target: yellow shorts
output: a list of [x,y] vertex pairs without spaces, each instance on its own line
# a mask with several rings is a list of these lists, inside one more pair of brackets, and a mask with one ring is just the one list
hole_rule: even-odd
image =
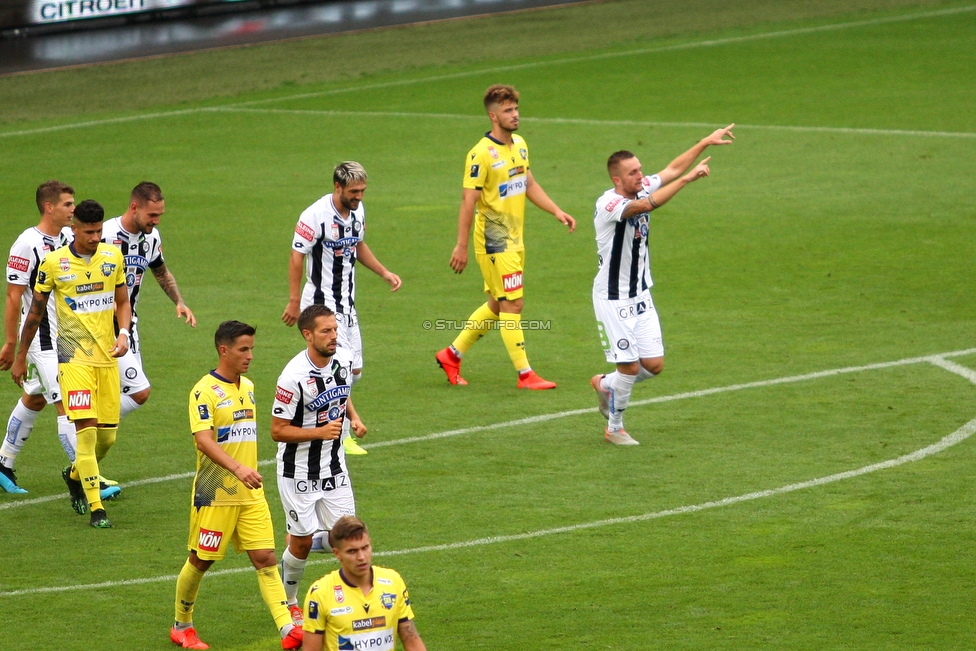
[[523,296],[523,271],[525,260],[525,249],[518,251],[487,254],[477,253],[476,257],[481,270],[484,281],[484,290],[497,300],[515,300]]
[[95,418],[100,425],[117,425],[120,419],[120,379],[117,365],[102,367],[68,363],[60,363],[58,377],[61,389],[63,404],[66,414],[71,421]]
[[266,500],[262,499],[259,503],[237,506],[208,506],[191,508],[188,549],[196,552],[199,558],[206,560],[219,560],[224,558],[227,550],[228,542],[232,541],[237,552],[267,549],[274,549],[274,530],[270,511]]

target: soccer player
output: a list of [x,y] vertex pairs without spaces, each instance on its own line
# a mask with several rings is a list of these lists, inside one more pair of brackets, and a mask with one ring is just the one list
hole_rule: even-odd
[[[320,198],[300,215],[295,231],[289,263],[289,300],[281,320],[288,326],[295,325],[301,310],[313,304],[327,305],[335,314],[338,325],[338,344],[352,352],[354,359],[352,378],[353,384],[360,379],[363,366],[363,349],[355,301],[355,267],[357,260],[384,280],[394,293],[402,286],[401,279],[380,263],[365,242],[365,207],[362,202],[367,186],[367,175],[362,165],[351,160],[337,165],[333,172],[334,191]],[[348,454],[366,454],[345,429],[343,439]],[[303,261],[307,280],[301,289]]]
[[[128,348],[131,313],[125,285],[124,261],[119,249],[100,243],[105,210],[96,201],[86,200],[76,206],[72,226],[74,241],[47,254],[38,267],[32,302],[24,323],[19,349],[11,370],[14,380],[21,386],[27,377],[27,354],[44,316],[52,291],[57,311],[58,333],[59,385],[66,399],[66,412],[76,427],[77,445],[74,463],[63,470],[62,475],[68,487],[72,506],[78,514],[90,513],[90,526],[97,528],[112,527],[101,501],[99,464],[115,442],[119,417],[119,381],[117,360]],[[120,327],[117,336],[114,329],[116,319]]]
[[217,367],[195,385],[189,395],[189,419],[197,450],[196,476],[194,480],[188,544],[189,555],[178,577],[176,588],[175,623],[170,632],[170,639],[182,648],[206,650],[209,646],[201,641],[193,625],[193,610],[202,578],[211,565],[224,557],[231,541],[239,551],[246,551],[257,573],[260,592],[279,629],[282,649],[298,649],[302,643],[302,627],[294,625],[288,609],[274,551],[274,533],[271,515],[262,486],[263,478],[257,470],[257,431],[253,382],[244,376],[253,358],[255,328],[239,321],[226,321],[219,325],[215,334],[215,344],[219,357]]
[[294,618],[300,619],[302,611],[297,601],[299,586],[316,531],[329,531],[340,517],[355,514],[354,494],[346,465],[344,447],[340,442],[344,419],[348,419],[353,432],[361,439],[367,431],[354,408],[350,397],[353,360],[351,352],[337,345],[337,321],[331,309],[323,305],[310,305],[301,312],[297,324],[308,346],[287,364],[278,379],[271,426],[272,438],[278,442],[277,463],[278,489],[285,515],[289,543],[282,556],[282,575],[289,606]]
[[718,129],[672,161],[667,167],[655,175],[644,176],[639,158],[629,151],[617,151],[608,158],[607,168],[614,187],[597,199],[594,216],[599,269],[594,281],[592,293],[598,329],[607,361],[616,365],[615,373],[594,375],[590,382],[597,394],[600,412],[608,421],[604,440],[617,445],[640,445],[624,430],[623,415],[635,384],[660,374],[664,364],[664,350],[660,324],[650,291],[652,284],[649,265],[648,242],[650,212],[662,206],[687,184],[709,175],[708,157],[687,172],[708,146],[731,144],[733,124],[723,129]]
[[157,227],[165,210],[165,201],[159,186],[151,182],[143,181],[132,190],[127,211],[123,215],[106,221],[103,231],[103,242],[118,247],[124,255],[126,279],[133,315],[131,345],[128,352],[118,360],[121,388],[121,413],[123,417],[142,406],[149,397],[151,385],[143,370],[138,323],[137,305],[145,272],[149,269],[164,292],[176,305],[176,315],[192,327],[196,326],[195,316],[182,299],[176,280],[163,259],[161,237]]
[[372,565],[372,550],[370,537],[366,525],[355,516],[344,516],[337,521],[330,534],[333,553],[341,566],[312,584],[307,594],[304,613],[305,642],[302,651],[338,651],[342,649],[371,649],[393,651],[398,636],[405,651],[427,651],[416,628],[408,591],[400,575],[394,570]]
[[[7,287],[4,319],[6,338],[0,353],[0,369],[9,371],[14,361],[22,318],[30,309],[38,267],[45,254],[68,244],[62,230],[70,225],[75,206],[74,189],[56,179],[41,184],[36,190],[36,203],[41,216],[37,226],[25,230],[11,247],[6,269]],[[49,303],[39,326],[40,335],[35,338],[27,354],[28,372],[23,394],[8,419],[5,438],[0,446],[0,486],[8,493],[28,493],[16,483],[14,463],[31,433],[38,416],[46,404],[53,404],[57,411],[58,433],[70,461],[74,460],[74,426],[64,413],[58,381],[58,360],[55,345],[57,333],[57,320],[54,303]]]
[[470,315],[463,330],[449,347],[438,352],[435,357],[451,384],[460,385],[468,384],[460,375],[461,359],[471,346],[491,329],[497,326],[518,376],[517,387],[536,390],[556,388],[556,384],[543,379],[534,372],[528,362],[520,319],[523,307],[523,271],[525,260],[523,228],[526,197],[542,210],[552,214],[573,233],[576,223],[574,218],[560,209],[536,182],[530,169],[528,147],[523,138],[515,133],[519,122],[519,94],[511,85],[493,85],[485,92],[484,105],[492,127],[468,154],[465,163],[462,200],[458,220],[458,238],[449,264],[456,273],[463,273],[468,261],[468,239],[473,219],[475,253],[483,278],[488,300]]

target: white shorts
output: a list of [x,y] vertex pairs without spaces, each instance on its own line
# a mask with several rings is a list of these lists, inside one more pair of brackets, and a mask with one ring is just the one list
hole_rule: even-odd
[[291,479],[278,476],[277,480],[280,499],[285,512],[287,533],[298,536],[309,536],[320,530],[330,530],[339,518],[346,515],[355,515],[355,503],[350,477],[346,474],[340,474],[335,476],[317,480]]
[[607,361],[611,363],[629,363],[643,359],[663,357],[664,353],[662,334],[658,316],[649,292],[634,299],[616,300],[609,300],[593,297],[593,303],[597,321],[597,325]]
[[43,395],[47,403],[51,404],[61,401],[61,391],[58,379],[59,366],[57,352],[53,350],[47,351],[36,351],[29,350],[27,356],[28,366],[27,377],[23,385],[24,392],[29,395]]
[[138,345],[138,334],[132,337],[130,349],[118,361],[121,390],[122,395],[131,395],[150,388],[150,383],[143,369],[141,354]]

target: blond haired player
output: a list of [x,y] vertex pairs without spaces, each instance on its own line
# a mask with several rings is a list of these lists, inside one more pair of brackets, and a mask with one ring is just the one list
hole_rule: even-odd
[[[30,310],[25,319],[18,354],[10,372],[19,385],[27,376],[27,353],[44,315],[52,291],[57,308],[58,336],[59,382],[66,411],[76,428],[77,444],[75,462],[61,473],[68,486],[72,506],[78,514],[90,513],[90,525],[96,528],[112,527],[101,501],[99,464],[115,441],[120,416],[118,358],[127,352],[131,312],[125,282],[124,261],[119,249],[100,243],[104,210],[96,201],[86,200],[76,206],[72,226],[74,242],[47,254],[39,266]],[[114,330],[116,318],[120,328],[117,337]]]
[[394,570],[372,565],[372,546],[367,526],[355,516],[343,516],[335,524],[330,533],[333,554],[341,567],[324,576],[313,584],[307,594],[304,613],[305,642],[302,651],[338,651],[348,649],[368,649],[372,651],[393,651],[398,637],[406,651],[427,651],[416,628],[408,591],[400,575]]
[[484,103],[492,128],[469,152],[465,160],[462,201],[459,213],[457,242],[449,264],[457,274],[463,273],[468,261],[468,239],[473,221],[475,253],[483,278],[488,300],[471,314],[464,328],[451,345],[436,354],[436,361],[446,373],[449,383],[457,385],[468,384],[460,375],[461,359],[473,344],[491,329],[498,328],[518,376],[517,388],[530,389],[553,389],[557,384],[545,380],[534,372],[528,362],[520,319],[523,307],[523,272],[525,261],[523,229],[526,197],[541,209],[552,214],[572,232],[575,228],[576,221],[556,205],[535,180],[531,171],[528,148],[523,138],[515,133],[519,124],[519,93],[511,85],[494,85],[485,90]]
[[176,588],[175,622],[170,632],[170,640],[183,648],[208,649],[208,645],[201,641],[193,625],[193,612],[200,584],[205,573],[215,561],[223,558],[231,541],[237,550],[247,552],[256,571],[261,595],[270,610],[280,634],[282,649],[298,649],[302,643],[302,630],[292,622],[274,552],[274,534],[271,516],[262,485],[263,478],[257,470],[257,431],[253,383],[245,375],[253,358],[255,328],[239,321],[226,321],[219,325],[215,334],[215,344],[219,357],[218,366],[195,385],[189,396],[189,419],[197,450],[197,468],[194,481],[188,543],[189,555],[178,577]]

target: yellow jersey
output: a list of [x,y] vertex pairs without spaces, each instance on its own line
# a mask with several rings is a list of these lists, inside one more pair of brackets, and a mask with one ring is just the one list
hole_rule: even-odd
[[481,190],[481,194],[476,205],[474,238],[475,252],[485,254],[524,250],[523,234],[526,191],[528,182],[529,158],[527,145],[521,136],[513,134],[513,143],[510,147],[494,139],[489,132],[470,151],[466,159],[463,185],[465,189]]
[[87,259],[76,253],[72,243],[47,254],[39,265],[35,289],[41,293],[54,295],[49,299],[55,302],[58,325],[58,362],[100,367],[117,366],[117,360],[109,354],[116,342],[115,321],[115,289],[126,284],[124,259],[118,248],[99,243],[94,254]]
[[[256,470],[258,462],[256,412],[253,383],[247,378],[240,376],[240,387],[221,377],[215,372],[211,372],[200,380],[191,391],[189,398],[189,416],[191,433],[212,430],[216,441],[225,452],[241,464]],[[251,490],[239,481],[233,473],[217,464],[198,450],[197,455],[197,467],[193,490],[193,506],[233,506],[254,504],[264,500],[263,487]]]
[[368,596],[364,596],[360,588],[349,585],[343,578],[341,569],[333,571],[312,584],[307,594],[304,613],[304,631],[323,635],[323,650],[328,651],[339,651],[365,649],[372,651],[393,651],[396,643],[398,623],[414,618],[407,589],[401,577],[396,571],[373,565],[373,586]]

